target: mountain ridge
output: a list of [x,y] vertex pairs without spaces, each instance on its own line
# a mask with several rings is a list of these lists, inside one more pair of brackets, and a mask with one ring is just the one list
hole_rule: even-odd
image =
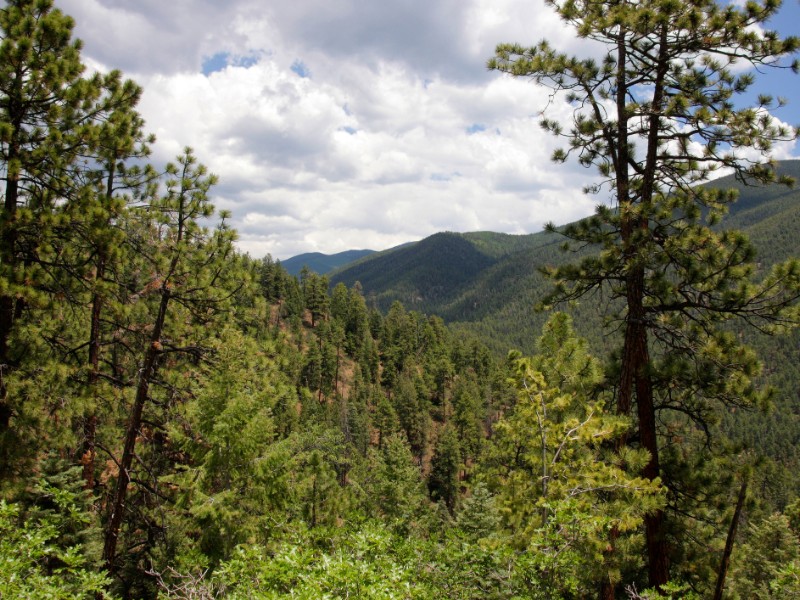
[[[556,265],[579,258],[580,254],[561,252],[564,238],[547,231],[517,235],[483,231],[467,233],[442,232],[416,242],[370,255],[331,273],[331,286],[342,283],[349,287],[359,280],[368,303],[384,312],[396,299],[413,310],[439,316],[449,323],[490,336],[498,352],[511,346],[529,351],[544,318],[532,310],[543,297],[550,285],[538,270],[545,265]],[[799,254],[800,226],[800,188],[773,184],[765,186],[746,185],[729,175],[706,184],[715,187],[736,188],[740,199],[731,204],[721,224],[724,228],[740,229],[750,236],[758,252],[758,260],[771,264]],[[800,160],[778,162],[778,174],[791,176],[800,182]],[[597,306],[577,308],[578,312],[598,310]],[[524,327],[515,322],[522,318],[526,321]]]
[[[453,331],[479,339],[498,356],[505,356],[511,348],[535,355],[537,338],[549,313],[535,310],[553,284],[540,273],[540,267],[578,260],[582,254],[561,252],[564,239],[556,233],[540,232],[518,236],[487,234],[449,234],[479,247],[482,238],[491,239],[482,252],[489,258],[479,268],[469,267],[469,275],[460,280],[444,273],[443,269],[460,269],[458,265],[446,265],[441,261],[426,264],[424,255],[416,253],[417,244],[410,246],[403,260],[415,264],[415,277],[410,279],[397,270],[392,283],[387,276],[379,287],[376,280],[365,276],[361,282],[364,296],[376,309],[385,310],[397,299],[414,311],[441,317]],[[720,427],[734,440],[750,447],[764,448],[769,455],[794,465],[799,464],[796,449],[800,443],[800,402],[796,391],[800,375],[800,328],[785,336],[772,337],[750,330],[739,333],[757,353],[765,368],[759,383],[775,388],[774,411],[767,413],[747,411],[725,414]],[[740,196],[720,223],[721,228],[740,230],[748,236],[756,250],[755,269],[763,274],[771,265],[800,255],[800,183],[790,188],[774,185],[758,187],[747,186],[727,176],[709,185],[738,188]],[[614,311],[607,298],[598,293],[583,301],[560,307],[571,314],[577,331],[599,356],[615,351],[614,322],[608,322],[608,315]],[[363,275],[390,269],[392,251],[362,259],[358,271],[345,267],[332,277],[332,285],[341,282],[351,285]],[[432,295],[422,284],[448,277],[458,284]],[[793,176],[800,182],[800,160],[779,163],[779,173]],[[418,243],[424,247],[427,239],[427,255],[436,255],[436,244],[444,238],[432,236]]]
[[295,276],[299,275],[304,267],[320,275],[325,275],[333,271],[374,253],[374,250],[365,249],[361,250],[349,250],[330,255],[317,252],[305,253],[294,256],[280,263],[288,273]]

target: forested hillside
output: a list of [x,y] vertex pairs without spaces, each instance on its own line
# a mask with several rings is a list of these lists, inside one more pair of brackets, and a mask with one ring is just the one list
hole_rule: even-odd
[[[485,232],[436,234],[419,242],[369,256],[330,275],[333,285],[340,282],[350,286],[359,281],[369,304],[385,311],[396,299],[422,311],[440,316],[449,324],[476,332],[502,355],[511,346],[530,352],[547,315],[533,310],[544,298],[553,284],[539,271],[544,267],[564,264],[582,255],[560,250],[564,240],[558,233],[542,232],[524,235],[514,235]],[[758,261],[764,268],[797,255],[800,248],[800,189],[777,184],[762,185],[755,182],[745,185],[726,175],[707,187],[738,190],[738,197],[717,227],[721,229],[737,229],[747,234],[756,248]],[[574,306],[581,316],[579,330],[594,344],[601,342],[599,311],[596,306]],[[778,173],[800,180],[800,160],[778,162]]]
[[[557,233],[541,232],[517,236],[487,233],[439,234],[413,245],[373,256],[333,274],[332,281],[350,284],[359,280],[369,303],[380,308],[397,299],[441,318],[458,331],[477,336],[500,356],[513,347],[529,353],[535,352],[535,341],[549,313],[535,310],[553,286],[540,270],[547,266],[564,264],[588,253],[589,249],[576,253],[562,251],[563,238]],[[772,409],[767,413],[749,411],[744,415],[734,413],[726,417],[726,430],[733,438],[774,458],[787,469],[775,479],[775,494],[800,492],[800,481],[791,474],[800,472],[800,396],[796,393],[800,382],[800,331],[784,337],[763,336],[742,327],[740,332],[755,348],[765,365],[764,382],[776,388]],[[800,190],[795,186],[738,182],[734,176],[727,176],[707,185],[712,188],[737,190],[738,196],[716,228],[741,230],[752,240],[760,272],[765,273],[770,266],[800,254]],[[601,355],[611,349],[603,330],[604,305],[593,301],[569,305],[578,333],[587,338],[592,348]],[[781,161],[777,166],[778,173],[800,180],[800,161]],[[469,249],[457,254],[444,251],[444,240],[455,240]],[[399,264],[414,264],[414,271],[395,267]]]
[[[142,89],[119,73],[85,74],[71,20],[46,0],[12,0],[0,8],[0,156],[4,186],[0,230],[0,598],[549,598],[706,598],[722,580],[728,598],[782,598],[800,594],[800,509],[793,449],[797,405],[776,396],[782,429],[752,411],[771,401],[758,366],[735,322],[704,321],[698,306],[680,307],[703,327],[660,316],[652,321],[675,348],[657,346],[652,361],[631,378],[658,401],[653,424],[640,417],[646,410],[619,402],[625,354],[612,343],[591,345],[582,337],[587,313],[546,311],[533,329],[534,268],[558,259],[558,242],[552,237],[445,233],[386,255],[383,272],[359,263],[364,282],[347,285],[306,269],[296,278],[269,257],[256,260],[237,251],[228,213],[213,208],[216,179],[188,147],[169,165],[148,164],[153,143],[137,110]],[[708,260],[688,272],[691,286],[678,287],[681,264],[667,278],[647,280],[658,310],[670,309],[675,289],[736,313],[778,333],[792,325],[798,269],[790,264],[766,274],[767,263],[751,265],[747,243],[698,225],[692,211],[686,211],[688,245]],[[767,224],[792,218],[795,202],[789,197],[743,204],[730,215],[757,240],[777,238]],[[798,346],[789,336],[769,340],[765,377],[781,373],[796,392],[797,376],[776,366]],[[405,304],[364,290],[400,276]],[[450,326],[426,310],[432,301],[453,321],[473,319],[483,327]],[[653,556],[665,563],[669,581],[653,581]],[[641,245],[659,258],[662,239]],[[517,331],[504,340],[492,322]],[[724,201],[709,192],[710,215]],[[589,309],[594,315],[610,308],[594,300]]]

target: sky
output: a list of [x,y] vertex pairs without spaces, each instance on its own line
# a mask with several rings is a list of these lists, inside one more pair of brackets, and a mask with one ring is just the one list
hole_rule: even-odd
[[[188,145],[221,181],[211,192],[217,208],[231,210],[241,249],[254,257],[270,256],[282,260],[308,251],[331,254],[351,249],[385,249],[441,231],[493,231],[517,234],[539,232],[546,222],[565,223],[587,215],[604,199],[580,192],[595,174],[573,162],[557,166],[548,160],[558,143],[538,127],[544,109],[549,118],[567,119],[572,111],[531,82],[487,71],[485,64],[499,42],[534,44],[545,37],[559,50],[586,55],[594,50],[574,35],[541,0],[105,0],[56,0],[56,6],[76,20],[76,35],[84,41],[82,57],[89,70],[119,69],[145,88],[139,108],[149,132],[157,136],[151,159],[156,166],[173,159]],[[764,77],[759,89],[789,98],[790,105],[775,115],[783,122],[800,125],[800,76],[786,72]],[[785,35],[800,35],[800,0],[787,0],[774,26]],[[777,145],[775,158],[800,156],[796,143]]]

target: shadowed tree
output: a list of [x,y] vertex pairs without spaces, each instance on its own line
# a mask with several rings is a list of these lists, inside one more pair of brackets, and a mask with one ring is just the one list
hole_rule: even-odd
[[428,488],[432,501],[443,501],[450,513],[454,514],[459,493],[459,474],[461,467],[461,453],[457,434],[453,426],[446,426],[440,431],[431,461],[431,471],[428,477]]

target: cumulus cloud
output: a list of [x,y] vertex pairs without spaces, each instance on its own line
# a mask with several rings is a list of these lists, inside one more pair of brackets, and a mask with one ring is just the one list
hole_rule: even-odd
[[76,34],[84,40],[84,59],[92,69],[120,68],[146,89],[140,107],[148,129],[158,137],[153,160],[169,161],[188,144],[221,180],[214,193],[217,207],[231,210],[243,251],[284,259],[304,251],[337,252],[353,248],[382,249],[442,231],[490,230],[517,233],[537,232],[546,221],[567,222],[590,213],[598,199],[580,193],[595,174],[572,164],[555,166],[548,161],[557,143],[537,126],[544,108],[554,118],[569,118],[572,110],[529,82],[487,72],[484,64],[498,42],[534,44],[546,36],[559,49],[587,54],[597,50],[576,38],[541,0],[307,0],[287,3],[274,0],[139,0],[59,0],[59,7],[76,18]]

